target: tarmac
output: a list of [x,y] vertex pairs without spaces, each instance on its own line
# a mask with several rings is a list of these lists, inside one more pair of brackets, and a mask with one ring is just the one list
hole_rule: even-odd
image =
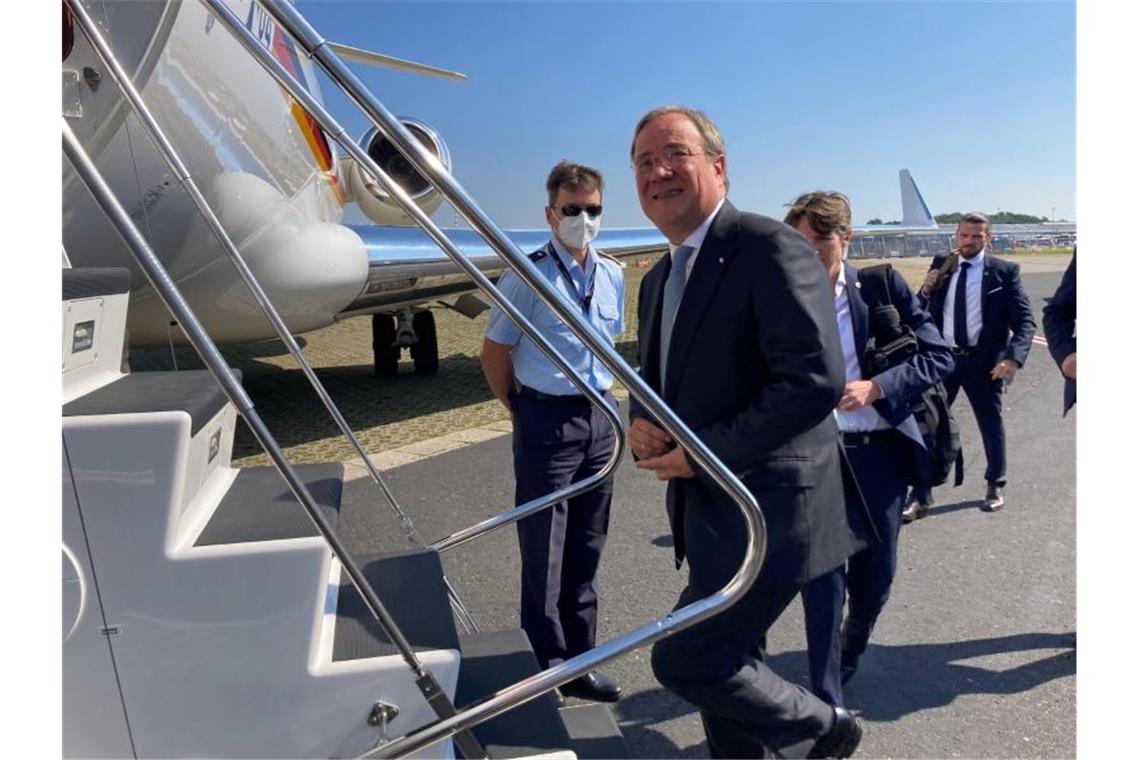
[[[864,721],[865,736],[856,757],[1071,757],[1076,755],[1076,618],[1075,411],[1061,417],[1062,379],[1046,348],[1037,344],[1005,396],[1009,473],[1005,510],[992,514],[982,512],[984,458],[977,429],[964,396],[954,406],[963,434],[967,482],[959,488],[939,487],[929,517],[904,528],[894,589],[858,672],[846,689],[848,704]],[[386,482],[425,540],[434,540],[514,505],[508,420],[487,390],[478,368],[477,351],[485,316],[473,320],[438,310],[441,355],[440,374],[420,378],[406,365],[398,379],[383,381],[372,378],[368,320],[352,320],[306,336],[306,353],[381,470]],[[669,612],[683,584],[685,570],[675,571],[661,483],[634,468],[627,455],[617,469],[609,539],[600,570],[599,642]],[[243,370],[246,389],[294,462],[349,459],[350,449],[338,439],[315,398],[306,399],[300,374],[272,343],[226,355]],[[696,710],[660,687],[650,671],[647,651],[634,651],[604,667],[626,690],[615,711],[633,757],[708,757]],[[518,553],[514,529],[509,526],[444,554],[446,572],[482,629],[517,627]],[[410,547],[387,504],[360,464],[350,464],[340,520],[342,538],[353,553]],[[769,664],[784,677],[807,685],[807,668],[801,607],[794,602],[769,633]],[[1039,324],[1042,301],[1054,291],[1068,257],[1017,257]],[[136,368],[169,366],[171,351],[131,353]],[[236,465],[265,461],[241,436],[235,444]],[[925,260],[894,260],[912,283],[922,278]],[[619,350],[631,357],[633,334],[632,297]],[[645,267],[627,269],[627,292],[633,293]],[[184,349],[174,350],[180,366],[194,366]]]

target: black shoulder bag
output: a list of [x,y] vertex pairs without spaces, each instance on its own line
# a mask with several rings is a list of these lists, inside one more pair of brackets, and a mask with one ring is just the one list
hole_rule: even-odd
[[[889,279],[892,268],[889,263],[860,269],[858,277],[861,296],[868,307],[870,328],[866,349],[864,365],[872,376],[898,365],[918,352],[918,341],[912,329],[901,321],[898,309],[890,297]],[[926,486],[939,486],[947,481],[953,469],[955,473],[954,486],[962,485],[964,477],[964,461],[961,449],[959,426],[950,411],[947,394],[943,385],[940,381],[914,399],[911,407],[929,455],[924,466],[919,468]]]

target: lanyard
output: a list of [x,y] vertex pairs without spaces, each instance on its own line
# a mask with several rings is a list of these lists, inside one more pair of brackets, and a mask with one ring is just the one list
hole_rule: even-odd
[[579,294],[577,287],[566,266],[552,244],[548,242],[547,247],[548,254],[553,257],[561,273],[565,278],[571,290],[579,300],[584,315],[588,316],[591,303],[594,293],[598,266],[597,262],[587,283],[586,293],[582,295]]

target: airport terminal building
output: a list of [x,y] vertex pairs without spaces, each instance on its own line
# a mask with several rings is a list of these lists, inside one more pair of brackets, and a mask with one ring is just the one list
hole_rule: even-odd
[[[918,231],[912,230],[892,232],[889,225],[868,234],[859,235],[851,240],[849,255],[851,259],[876,258],[892,258],[918,256],[928,257],[947,252],[952,248],[956,224],[941,225],[936,229]],[[999,252],[1028,248],[1066,248],[1076,245],[1076,223],[1047,223],[1043,224],[1000,224],[992,226],[993,241],[992,249]]]

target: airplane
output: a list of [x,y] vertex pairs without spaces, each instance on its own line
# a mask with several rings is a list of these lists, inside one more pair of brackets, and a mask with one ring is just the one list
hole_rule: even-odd
[[[313,118],[273,81],[204,6],[195,2],[91,4],[83,6],[105,27],[112,48],[290,331],[295,334],[321,328],[348,317],[372,315],[378,374],[395,374],[401,347],[411,348],[417,372],[432,373],[439,367],[434,315],[421,305],[476,288],[457,265],[413,226],[415,222],[321,130]],[[220,343],[248,342],[277,337],[196,209],[128,107],[92,46],[64,13],[63,99],[65,117],[215,340]],[[63,238],[65,261],[72,266],[124,266],[130,262],[122,243],[65,161],[63,184]],[[250,0],[227,0],[227,5],[286,69],[319,98],[319,87],[312,65],[261,7]],[[184,340],[163,304],[133,265],[129,331],[131,345],[163,345]],[[374,128],[358,141],[429,215],[443,199]],[[665,250],[665,242],[658,230],[604,230],[595,246],[617,256]],[[471,230],[448,230],[454,241],[492,278],[505,266]],[[450,170],[451,160],[445,140],[429,126],[410,117],[401,121]],[[549,238],[549,230],[518,230],[507,233],[523,251],[534,250]],[[342,225],[345,205],[354,201],[374,225]],[[341,46],[347,57],[377,63],[387,57]],[[429,67],[412,64],[401,68],[437,72]],[[459,305],[479,311],[481,305],[466,300]]]
[[[276,470],[230,466],[237,408],[205,373],[122,373],[123,327],[136,345],[181,340],[180,329],[135,269],[128,308],[121,269],[88,278],[92,268],[130,265],[123,244],[71,166],[71,151],[63,175],[64,442],[63,459],[65,755],[358,756],[441,715],[435,694],[455,705],[461,653],[450,639],[403,658],[372,648],[358,656],[337,657],[337,629],[354,597],[342,572],[351,558],[317,538],[303,514],[283,533],[277,529],[291,501]],[[205,8],[196,2],[112,3],[78,0],[112,42],[115,52],[292,333],[320,328],[348,315],[382,315],[378,322],[409,321],[419,371],[432,367],[434,323],[413,310],[418,304],[462,291],[453,263],[407,228],[403,213],[340,154],[322,131],[247,55]],[[214,338],[220,342],[262,340],[274,334],[194,206],[125,103],[95,50],[64,14],[62,91],[68,150],[73,132]],[[312,67],[253,0],[225,0],[282,64],[318,93]],[[425,211],[440,203],[387,143],[366,134],[368,150],[403,181]],[[619,253],[662,251],[665,244],[656,230],[613,230],[600,246]],[[529,677],[528,692],[492,697],[467,711],[503,709],[561,683],[551,674]],[[336,464],[307,472],[335,512],[344,469]],[[455,638],[445,593],[434,587],[431,594],[408,594],[410,603],[446,618]],[[392,567],[383,556],[371,582],[391,576],[409,584],[426,579],[419,566]],[[457,234],[460,249],[490,271],[504,266],[469,235]],[[408,125],[446,166],[447,147],[431,128],[409,119]],[[670,631],[686,613],[674,611],[621,646]],[[358,202],[376,225],[356,228],[341,224],[346,203]],[[523,250],[547,239],[545,229],[513,233]],[[309,505],[313,525],[329,530],[317,506]],[[426,748],[429,756],[453,756],[450,745]],[[429,666],[422,677],[409,661]]]
[[[435,373],[440,363],[434,313],[424,305],[438,301],[473,318],[488,305],[472,293],[478,288],[351,157],[264,71],[202,4],[193,2],[84,4],[104,27],[110,44],[292,334],[318,329],[350,317],[371,316],[376,375],[395,376],[402,349],[409,348],[417,374]],[[63,13],[63,114],[217,343],[251,342],[278,337],[219,244],[127,105],[92,46]],[[126,254],[123,244],[65,161],[63,181],[63,241],[67,266],[129,266],[133,270],[128,335],[133,347],[185,342],[180,329]],[[254,0],[225,0],[228,7],[289,72],[319,99],[321,91],[311,62]],[[439,194],[374,127],[358,142],[428,215],[443,202]],[[938,228],[909,171],[900,171],[903,224],[856,228],[855,236],[916,233]],[[618,258],[664,252],[665,238],[654,228],[603,229],[594,246]],[[471,229],[445,230],[461,251],[493,280],[504,270],[502,259]],[[463,75],[338,44],[338,52],[355,61],[458,79]],[[402,122],[449,170],[452,157],[441,134],[413,117]],[[506,231],[521,251],[535,250],[550,238],[546,228]],[[354,201],[373,225],[343,224],[345,206]]]

